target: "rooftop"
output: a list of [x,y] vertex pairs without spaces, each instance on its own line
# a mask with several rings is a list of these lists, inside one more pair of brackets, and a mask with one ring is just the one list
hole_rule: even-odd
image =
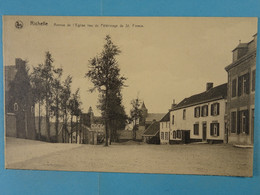
[[219,99],[225,99],[227,96],[227,83],[220,85],[210,89],[209,90],[202,93],[197,94],[184,99],[178,104],[177,105],[173,110],[177,110],[183,108],[207,102]]
[[169,112],[159,121],[161,122],[165,122],[170,121],[170,112]]
[[145,131],[143,135],[144,136],[154,136],[159,132],[160,128],[160,123],[156,121],[152,123]]

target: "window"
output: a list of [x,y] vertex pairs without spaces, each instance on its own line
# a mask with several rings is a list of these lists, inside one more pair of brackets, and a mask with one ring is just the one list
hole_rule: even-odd
[[164,122],[162,122],[162,128],[164,128]]
[[244,94],[249,94],[249,73],[243,75],[239,77],[238,78],[238,96],[240,96]]
[[236,133],[236,122],[237,124],[236,119],[237,119],[236,112],[231,112],[231,133]]
[[181,136],[181,130],[177,130],[177,138],[179,138],[180,140]]
[[252,73],[252,91],[255,91],[255,82],[256,70],[253,70]]
[[172,125],[174,125],[174,115],[172,115]]
[[236,85],[237,81],[238,80],[234,79],[232,81],[232,89],[231,96],[234,97],[236,96],[236,90],[237,86]]
[[241,110],[243,111],[238,111],[237,118],[237,134],[240,134],[241,132],[244,133],[249,134],[249,117],[248,110]]
[[184,109],[183,112],[183,120],[186,120],[186,109]]
[[200,107],[195,107],[194,110],[194,117],[196,118],[200,117]]
[[14,103],[14,111],[18,111],[18,104],[16,103]]
[[208,116],[208,105],[204,105],[203,107],[202,105],[202,112],[201,116],[203,117]]
[[169,140],[168,133],[169,132],[165,132],[165,140]]
[[213,136],[219,136],[219,123],[211,123],[210,128],[210,135]]
[[176,139],[176,131],[173,131],[173,139]]
[[193,134],[195,135],[199,135],[199,123],[195,123],[197,124],[194,124]]
[[161,132],[161,138],[163,141],[164,137],[164,132]]
[[34,113],[34,106],[31,106],[31,112]]
[[214,116],[219,115],[219,103],[215,103],[211,105],[211,115]]

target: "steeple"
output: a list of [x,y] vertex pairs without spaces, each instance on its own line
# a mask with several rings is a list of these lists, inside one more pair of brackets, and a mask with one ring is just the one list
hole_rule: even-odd
[[141,107],[143,117],[146,118],[148,114],[148,110],[145,105],[144,100],[143,103]]

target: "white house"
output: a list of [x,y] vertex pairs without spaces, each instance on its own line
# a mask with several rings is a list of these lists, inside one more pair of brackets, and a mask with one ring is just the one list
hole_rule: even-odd
[[190,141],[200,141],[223,142],[225,137],[225,122],[226,106],[227,88],[227,84],[223,84],[213,88],[213,83],[207,83],[206,91],[202,93],[194,95],[183,100],[172,109],[170,113],[170,142],[173,143],[178,142],[182,142],[186,143]]
[[160,134],[159,132],[160,138],[160,144],[169,144],[170,130],[170,112],[168,112],[160,121]]

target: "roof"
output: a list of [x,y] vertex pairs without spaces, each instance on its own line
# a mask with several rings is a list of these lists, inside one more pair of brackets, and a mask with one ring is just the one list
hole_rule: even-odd
[[220,85],[210,89],[209,90],[202,93],[197,94],[184,99],[178,104],[177,105],[177,106],[173,108],[173,110],[177,110],[183,108],[195,105],[207,102],[212,101],[219,99],[226,99],[227,95],[227,83]]
[[146,124],[148,122],[159,121],[164,117],[165,113],[148,113],[147,117],[146,118]]
[[159,121],[161,122],[165,122],[170,121],[170,112],[169,112]]
[[236,48],[231,51],[233,51],[240,48],[247,48],[248,44],[249,43],[239,43],[237,47]]
[[144,136],[154,136],[159,132],[160,128],[160,123],[156,121],[152,123],[145,131],[143,135]]

